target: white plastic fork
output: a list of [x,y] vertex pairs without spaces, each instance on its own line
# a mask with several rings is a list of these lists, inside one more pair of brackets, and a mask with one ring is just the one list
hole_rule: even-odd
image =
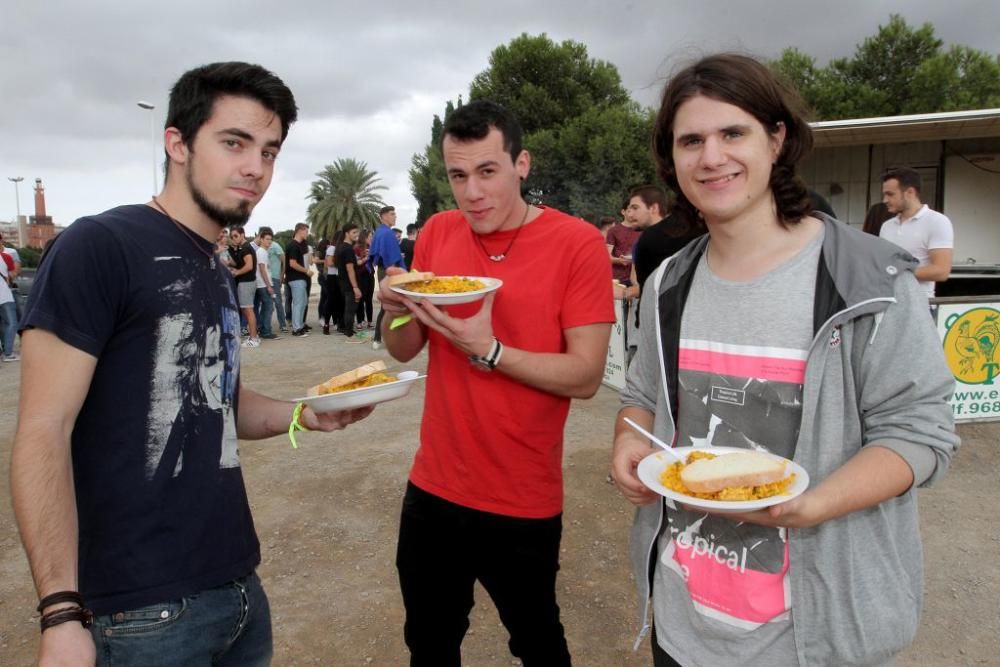
[[674,451],[672,447],[644,428],[626,416],[623,420],[632,428],[666,451],[677,461],[684,464],[684,460]]

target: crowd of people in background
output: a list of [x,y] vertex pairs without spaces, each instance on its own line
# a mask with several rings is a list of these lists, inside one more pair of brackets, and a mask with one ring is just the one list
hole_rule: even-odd
[[[331,239],[322,238],[310,245],[308,224],[297,223],[292,238],[284,247],[275,242],[273,229],[263,225],[251,240],[242,225],[220,230],[216,243],[215,256],[232,273],[234,293],[240,309],[242,344],[244,348],[258,348],[263,340],[279,340],[287,333],[294,337],[307,337],[314,328],[307,323],[309,298],[315,282],[319,289],[318,316],[320,329],[324,335],[343,335],[348,343],[364,343],[371,339],[374,350],[382,347],[378,329],[383,314],[381,308],[375,317],[376,275],[381,279],[387,267],[410,268],[419,226],[410,223],[404,231],[394,227],[397,215],[393,206],[385,206],[380,211],[380,223],[374,232],[350,223],[337,230]],[[16,318],[10,329],[16,331]]]

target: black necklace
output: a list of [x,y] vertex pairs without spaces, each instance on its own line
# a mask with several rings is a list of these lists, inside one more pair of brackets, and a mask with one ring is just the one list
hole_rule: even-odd
[[160,209],[177,227],[192,243],[198,251],[209,258],[210,268],[215,270],[216,266],[215,259],[215,254],[207,251],[203,248],[187,229],[187,228],[172,216],[158,200],[154,195],[152,200],[156,207]]
[[491,261],[495,262],[499,262],[503,261],[511,249],[525,223],[530,207],[526,202],[526,207],[524,215],[511,240],[504,251],[497,255],[491,255],[481,240],[480,235],[473,232],[473,234],[481,248]]

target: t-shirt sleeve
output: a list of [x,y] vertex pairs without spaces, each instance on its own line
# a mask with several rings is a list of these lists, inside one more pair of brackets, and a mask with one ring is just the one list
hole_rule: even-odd
[[595,229],[593,234],[585,234],[570,261],[560,318],[560,324],[563,329],[597,323],[613,323],[615,320],[611,265],[608,261],[606,248],[600,235]]
[[950,249],[954,247],[954,233],[951,221],[945,215],[940,215],[933,218],[929,231],[928,245],[927,246],[929,250],[940,249]]
[[21,323],[21,329],[36,328],[52,332],[64,342],[97,358],[115,330],[117,322],[123,313],[129,287],[127,260],[112,232],[102,225],[82,218],[68,227],[50,248],[37,273]]

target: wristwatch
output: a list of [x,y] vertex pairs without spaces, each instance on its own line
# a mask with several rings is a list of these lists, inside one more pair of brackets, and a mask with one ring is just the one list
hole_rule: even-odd
[[495,337],[493,337],[493,342],[491,347],[485,356],[469,355],[469,361],[478,369],[487,372],[494,370],[499,362],[503,351],[503,344]]

